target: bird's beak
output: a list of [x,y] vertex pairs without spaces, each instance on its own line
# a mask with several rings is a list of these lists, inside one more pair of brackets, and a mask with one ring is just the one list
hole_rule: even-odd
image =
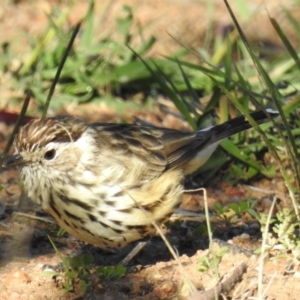
[[19,154],[15,154],[15,155],[8,156],[3,162],[2,167],[6,168],[10,167],[24,164],[26,162],[22,159],[24,158]]

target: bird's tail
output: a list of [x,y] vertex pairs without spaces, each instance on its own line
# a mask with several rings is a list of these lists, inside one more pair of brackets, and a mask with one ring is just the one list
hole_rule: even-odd
[[[234,134],[247,129],[251,128],[252,126],[247,119],[243,116],[239,116],[219,125],[201,130],[197,131],[201,135],[207,131],[211,131],[210,133],[211,139],[209,144],[217,142],[222,140]],[[271,121],[269,119],[273,119],[279,116],[279,112],[270,109],[266,109],[266,112],[262,111],[258,111],[250,113],[250,116],[259,124]]]

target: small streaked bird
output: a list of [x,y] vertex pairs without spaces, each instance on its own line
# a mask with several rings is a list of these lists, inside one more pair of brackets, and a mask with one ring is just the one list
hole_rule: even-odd
[[[60,116],[51,118],[33,120],[22,128],[14,140],[15,154],[7,158],[4,163],[6,167],[17,165],[21,166],[21,177],[29,197],[53,217],[61,227],[78,239],[100,247],[119,247],[154,233],[153,223],[159,224],[166,221],[180,203],[182,198],[184,177],[193,172],[205,163],[221,141],[231,135],[251,127],[250,123],[242,116],[230,120],[222,124],[190,133],[169,129],[129,124],[108,124],[98,123],[90,124],[71,116]],[[260,124],[278,116],[278,112],[267,110],[267,114],[261,111],[251,113],[252,118]]]

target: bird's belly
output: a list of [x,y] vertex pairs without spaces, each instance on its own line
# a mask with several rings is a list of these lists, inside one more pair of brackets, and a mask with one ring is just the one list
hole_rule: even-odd
[[[44,210],[54,217],[58,224],[69,233],[75,237],[85,242],[101,247],[120,247],[156,232],[154,224],[160,225],[162,222],[166,221],[180,203],[183,191],[182,181],[183,176],[181,171],[175,170],[162,175],[154,180],[133,188],[121,188],[117,185],[101,185],[101,189],[91,190],[87,189],[77,193],[68,191],[54,190],[48,195],[48,201],[42,200]],[[76,191],[80,190],[77,186]]]

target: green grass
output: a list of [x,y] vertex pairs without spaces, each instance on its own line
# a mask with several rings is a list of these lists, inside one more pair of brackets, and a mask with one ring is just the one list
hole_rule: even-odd
[[[278,109],[282,116],[284,127],[279,128],[280,138],[276,137],[271,130],[276,126],[272,123],[263,126],[263,131],[253,123],[262,139],[255,133],[244,132],[222,142],[221,146],[227,154],[219,150],[201,171],[211,169],[217,170],[233,159],[235,163],[231,169],[235,177],[244,180],[248,180],[259,174],[269,177],[274,176],[274,166],[265,166],[256,160],[256,153],[265,151],[265,144],[272,150],[280,166],[280,160],[276,152],[279,145],[285,144],[295,175],[297,189],[299,190],[299,174],[297,146],[294,137],[298,135],[296,130],[290,130],[287,117],[294,113],[299,101],[298,94],[286,95],[278,87],[288,87],[294,91],[299,88],[298,77],[300,66],[298,54],[274,19],[270,21],[287,50],[285,55],[271,59],[261,59],[248,42],[233,13],[231,13],[237,29],[223,39],[208,37],[206,41],[207,49],[195,50],[182,47],[181,55],[170,53],[169,57],[152,59],[146,55],[155,43],[155,38],[141,39],[140,45],[134,47],[132,43],[134,36],[142,34],[141,29],[134,28],[134,11],[125,5],[123,17],[117,20],[117,37],[113,39],[109,36],[99,37],[99,28],[94,28],[95,18],[94,2],[90,1],[89,8],[82,22],[80,33],[70,48],[64,65],[61,63],[74,28],[67,27],[70,10],[66,10],[60,15],[50,14],[48,27],[43,35],[38,38],[30,37],[28,52],[18,69],[11,70],[10,62],[14,55],[8,42],[3,49],[0,64],[0,70],[11,77],[11,90],[21,91],[29,88],[32,92],[35,103],[46,114],[49,103],[52,110],[56,110],[71,102],[75,104],[105,102],[118,111],[126,110],[127,107],[143,108],[157,105],[160,97],[169,98],[194,130],[222,121],[226,121],[230,115],[242,113],[248,118],[248,111],[270,107]],[[281,171],[291,191],[295,190],[285,174],[285,169],[281,165]],[[194,55],[198,63],[192,62],[185,57],[186,52]],[[295,29],[299,31],[294,19],[286,12],[288,18]],[[142,94],[142,102],[133,100],[137,92]],[[299,121],[294,118],[292,126],[297,129]],[[243,2],[241,15],[245,15],[246,4]],[[48,93],[55,82],[56,89]],[[9,101],[23,101],[19,98],[13,98]],[[59,65],[62,69],[58,75]]]

